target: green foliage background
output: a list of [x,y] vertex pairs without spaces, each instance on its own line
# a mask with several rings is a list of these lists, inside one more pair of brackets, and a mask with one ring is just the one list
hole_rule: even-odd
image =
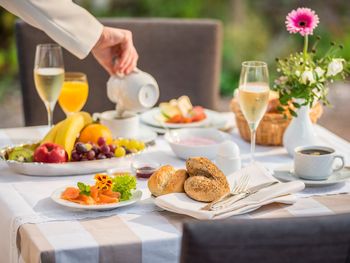
[[[285,17],[290,10],[303,5],[314,9],[319,16],[321,22],[315,33],[322,36],[322,42],[318,47],[318,52],[323,52],[328,49],[330,41],[335,41],[343,44],[344,48],[341,55],[350,60],[350,10],[348,0],[319,1],[315,0],[266,0],[262,1],[254,0],[77,0],[76,2],[83,6],[96,16],[101,17],[165,17],[188,18],[212,18],[221,20],[224,25],[223,63],[221,79],[221,91],[223,95],[230,95],[237,86],[241,62],[245,60],[262,60],[267,61],[270,67],[271,82],[274,77],[275,66],[274,59],[301,49],[302,45],[302,37],[295,35],[291,36],[286,32],[284,24]],[[4,10],[0,8],[0,99],[5,91],[12,88],[12,83],[16,81],[17,65],[13,31],[15,17]]]

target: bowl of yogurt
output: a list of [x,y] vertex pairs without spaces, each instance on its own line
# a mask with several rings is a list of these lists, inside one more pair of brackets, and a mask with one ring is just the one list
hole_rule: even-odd
[[191,157],[205,157],[209,159],[215,159],[216,155],[217,155],[220,144],[228,140],[232,139],[229,134],[225,133],[213,128],[183,128],[185,129],[172,130],[168,130],[165,135],[165,139],[169,144],[172,150],[176,156],[182,159],[187,159]]

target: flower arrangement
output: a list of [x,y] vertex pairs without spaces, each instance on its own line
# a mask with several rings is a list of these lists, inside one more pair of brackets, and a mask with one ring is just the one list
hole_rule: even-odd
[[298,8],[297,10],[293,10],[286,16],[286,25],[287,31],[292,34],[300,34],[304,39],[304,46],[303,51],[292,54],[289,57],[282,59],[277,58],[277,71],[279,75],[272,88],[279,93],[279,100],[282,106],[277,107],[281,111],[285,111],[286,107],[292,116],[297,116],[295,109],[307,105],[312,106],[315,101],[319,101],[326,105],[330,105],[327,99],[328,87],[328,83],[340,79],[345,79],[349,74],[349,62],[343,58],[337,57],[337,52],[344,47],[332,42],[328,51],[320,57],[315,50],[320,39],[320,37],[317,38],[309,53],[309,36],[312,35],[319,22],[319,17],[314,11],[308,8]]

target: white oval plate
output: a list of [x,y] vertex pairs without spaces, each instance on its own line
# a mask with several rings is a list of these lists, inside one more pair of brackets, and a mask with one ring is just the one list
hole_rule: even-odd
[[198,127],[202,127],[208,125],[214,120],[216,115],[218,114],[217,112],[206,109],[204,110],[207,116],[207,118],[201,121],[190,123],[169,123],[163,122],[164,123],[160,123],[159,119],[158,121],[156,117],[162,115],[158,107],[156,107],[141,114],[140,119],[141,117],[141,121],[151,126],[162,128],[164,127],[169,128],[179,128]]
[[56,203],[66,207],[83,210],[98,211],[103,211],[112,210],[121,207],[127,206],[135,203],[140,200],[141,200],[142,195],[142,191],[140,190],[135,190],[132,194],[132,195],[131,199],[127,201],[123,201],[116,203],[111,204],[91,205],[83,205],[72,202],[62,199],[61,200],[61,195],[67,187],[62,187],[57,189],[52,193],[51,198]]
[[345,181],[350,179],[350,170],[349,168],[345,168],[340,171],[336,172],[334,172],[328,179],[324,180],[309,180],[303,179],[299,177],[291,170],[275,170],[273,176],[276,178],[287,182],[294,181],[298,180],[303,182],[306,186],[313,187],[318,187],[331,185],[344,182]]
[[0,150],[0,160],[4,162],[8,165],[10,169],[17,173],[25,175],[34,176],[50,177],[59,176],[67,176],[87,174],[91,174],[105,171],[116,167],[125,166],[129,166],[131,161],[134,156],[143,153],[145,150],[139,153],[131,154],[124,157],[119,158],[115,157],[108,159],[97,160],[77,162],[55,163],[41,163],[37,162],[27,163],[10,160],[5,160],[4,155],[6,150],[15,146],[7,147]]

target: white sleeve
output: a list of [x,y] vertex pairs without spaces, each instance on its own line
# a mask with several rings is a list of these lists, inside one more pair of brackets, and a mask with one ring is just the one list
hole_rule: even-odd
[[74,3],[70,0],[0,0],[0,5],[12,13],[18,16],[29,24],[42,30],[59,44],[81,59],[87,56],[98,40],[102,32],[103,26],[97,19],[84,9]]

